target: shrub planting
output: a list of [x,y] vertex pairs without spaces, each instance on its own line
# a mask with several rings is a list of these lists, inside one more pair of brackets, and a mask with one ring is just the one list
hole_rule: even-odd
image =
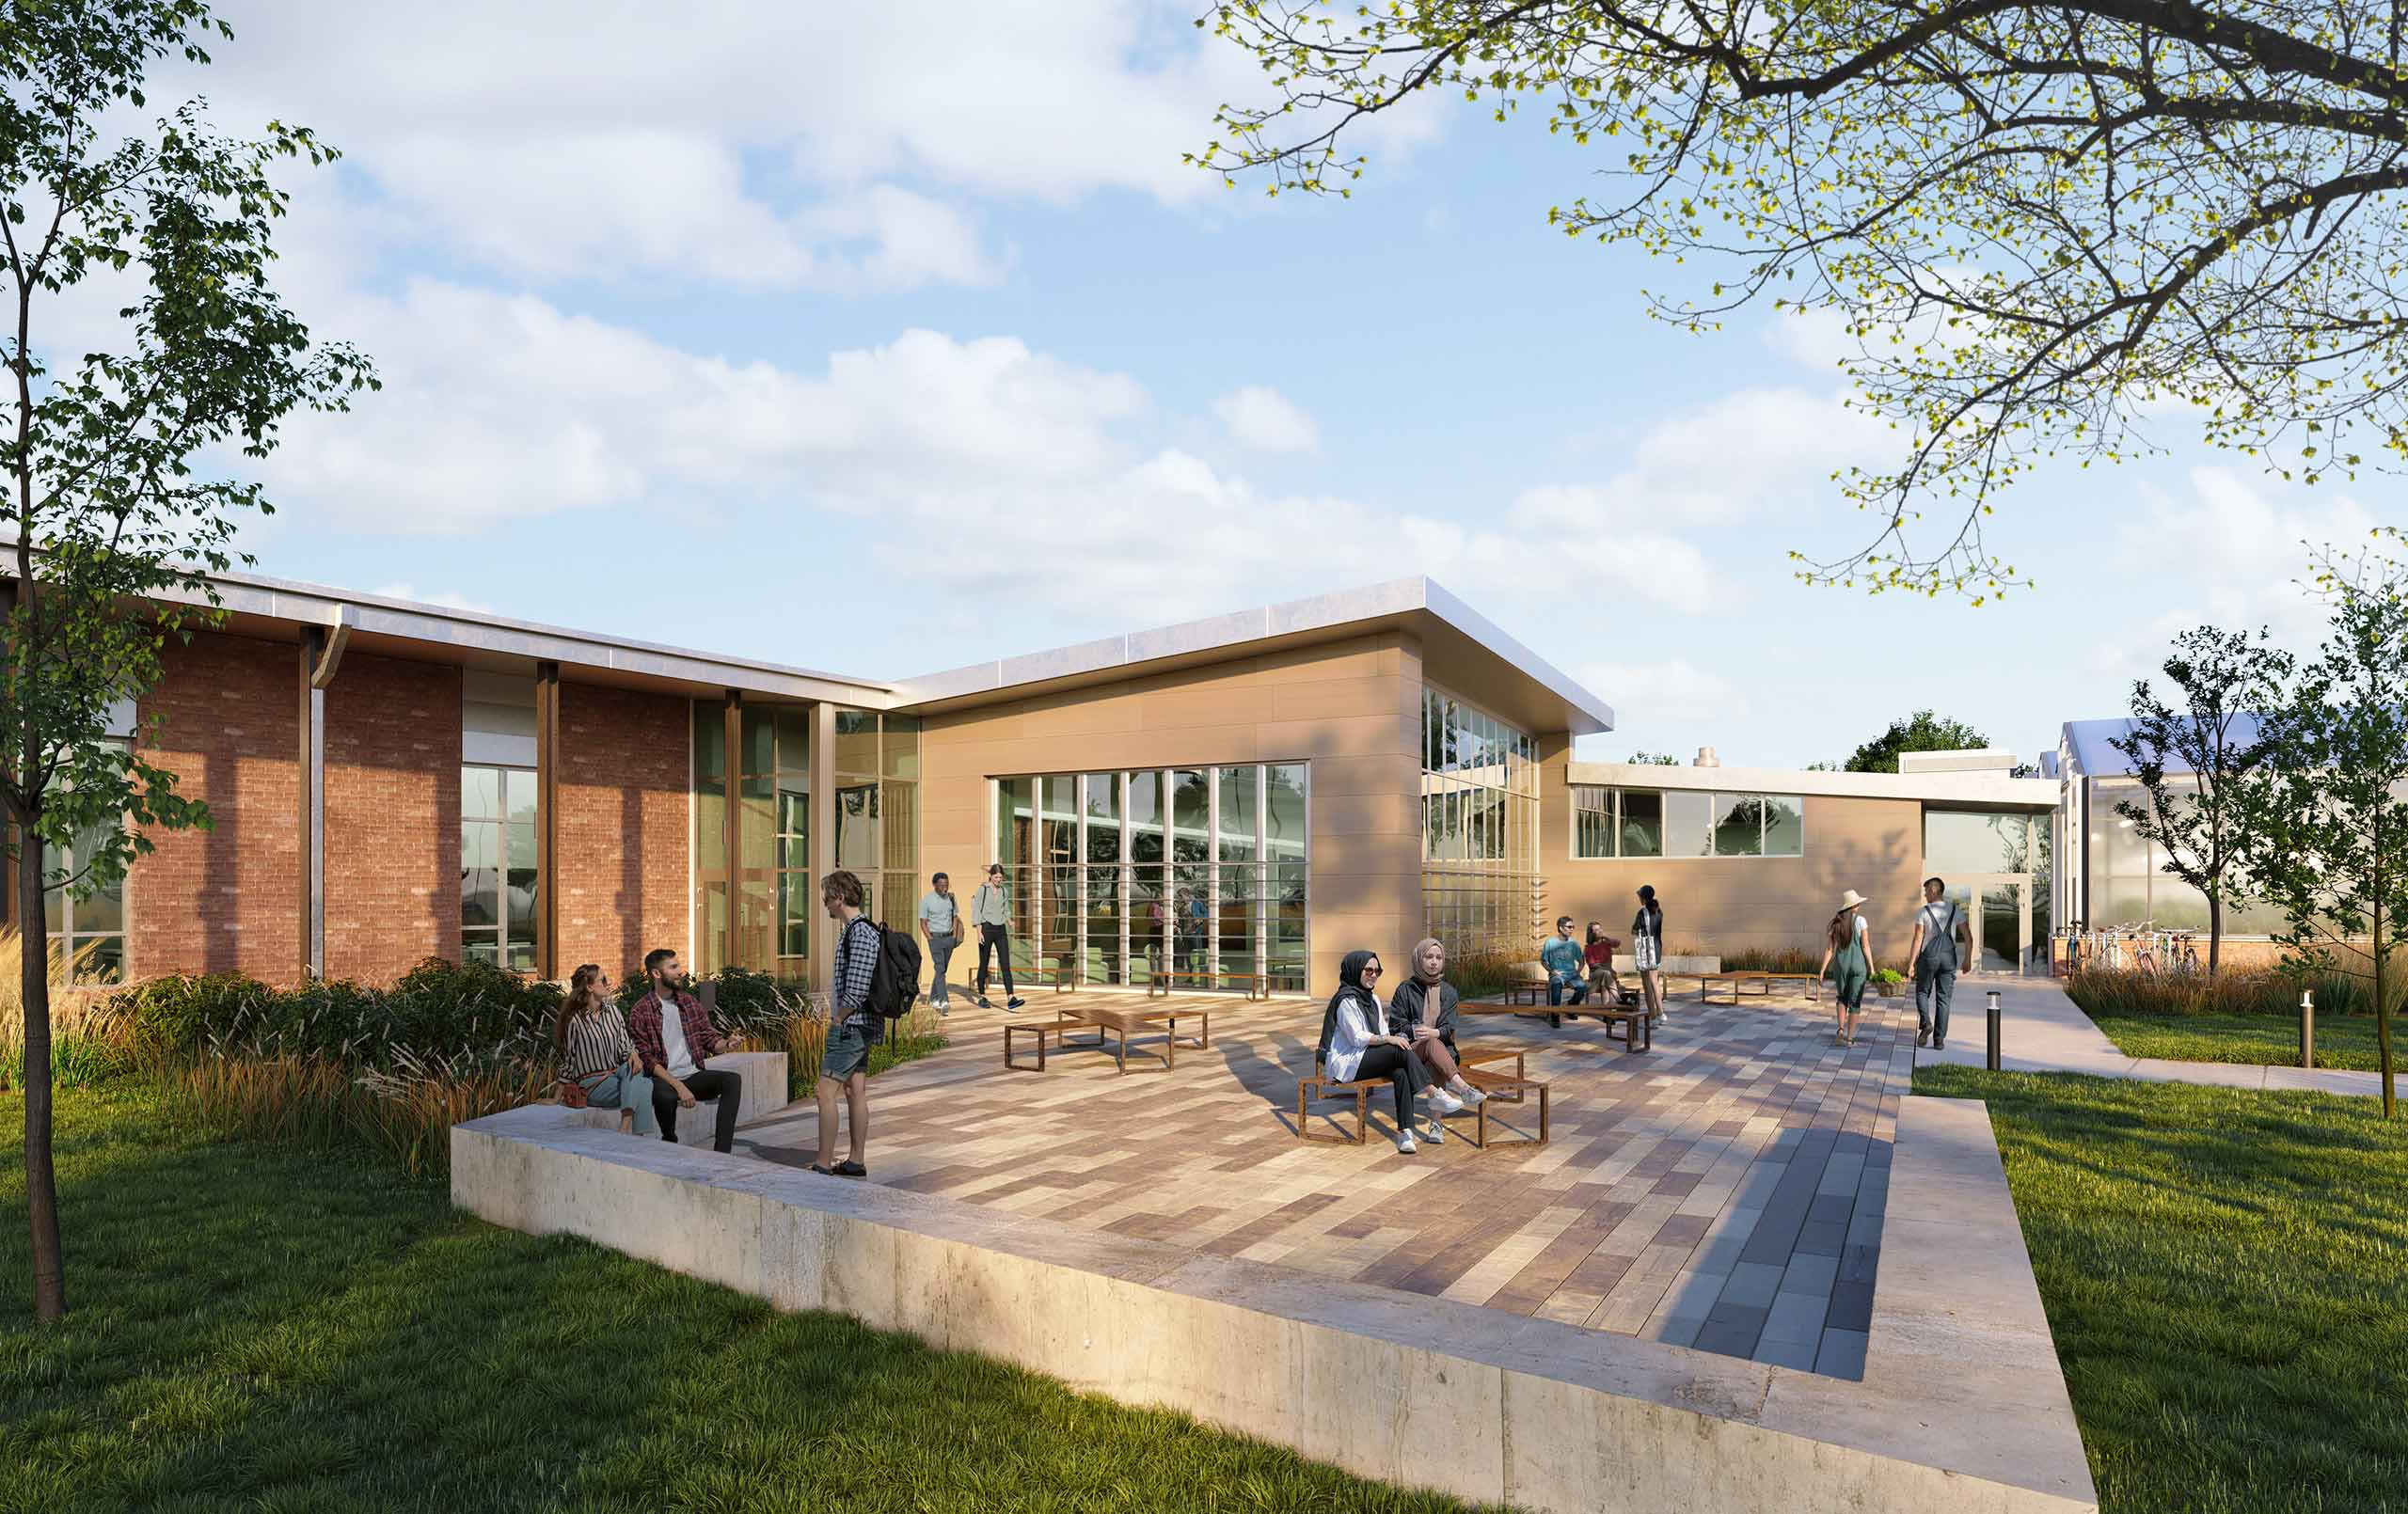
[[[2216,974],[2147,973],[2125,969],[2083,968],[2064,978],[2068,997],[2091,1017],[2268,1016],[2296,1017],[2302,990],[2313,990],[2319,1017],[2372,1015],[2374,1002],[2368,980],[2343,972],[2293,969],[2226,970]],[[2400,996],[2393,995],[2396,1013]]]

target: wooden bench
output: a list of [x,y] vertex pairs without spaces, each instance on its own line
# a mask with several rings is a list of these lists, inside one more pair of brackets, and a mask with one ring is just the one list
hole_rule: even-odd
[[[1440,1118],[1469,1117],[1475,1118],[1474,1146],[1484,1150],[1493,1145],[1546,1144],[1550,1140],[1548,1085],[1545,1080],[1529,1078],[1523,1074],[1517,1053],[1516,1071],[1511,1075],[1465,1066],[1464,1073],[1465,1080],[1489,1096],[1479,1105],[1463,1109]],[[1489,1132],[1489,1102],[1523,1103],[1531,1092],[1537,1093],[1539,1128],[1536,1137],[1526,1135],[1493,1141]]]
[[[1053,1035],[1056,1049],[1096,1049],[1115,1051],[1118,1072],[1126,1076],[1130,1035],[1158,1029],[1165,1033],[1164,1069],[1174,1069],[1179,1018],[1190,1016],[1198,1022],[1197,1047],[1209,1049],[1209,1011],[1193,1008],[1144,1012],[1096,1008],[1058,1011],[1055,1021],[1006,1021],[1004,1041],[1005,1065],[1011,1070],[1043,1072],[1047,1065],[1046,1038]],[[1015,1035],[1032,1036],[1037,1042],[1037,1059],[1034,1065],[1014,1058]],[[1070,1041],[1069,1032],[1092,1029],[1097,1033],[1094,1042]],[[1118,1035],[1117,1046],[1110,1038]]]
[[[1340,1081],[1324,1076],[1316,1065],[1316,1073],[1299,1080],[1296,1113],[1298,1139],[1334,1143],[1365,1144],[1368,1130],[1368,1098],[1373,1094],[1392,1086],[1386,1077]],[[1502,1101],[1516,1103],[1523,1101],[1529,1086],[1541,1087],[1544,1126],[1544,1084],[1534,1084],[1523,1077],[1524,1052],[1511,1049],[1457,1053],[1457,1062],[1469,1080],[1472,1067],[1512,1059],[1515,1070],[1508,1084],[1512,1096]],[[1313,1098],[1343,1097],[1351,1094],[1354,1098],[1355,1129],[1349,1137],[1339,1116],[1339,1135],[1322,1135],[1311,1132],[1309,1104]]]
[[1820,977],[1814,973],[1761,970],[1732,970],[1700,974],[1700,1001],[1710,1001],[1713,989],[1719,985],[1729,986],[1732,994],[1731,1003],[1738,1003],[1740,988],[1744,984],[1755,984],[1762,996],[1768,997],[1773,984],[1781,982],[1799,982],[1807,984],[1810,1001],[1818,1001]]
[[[1585,1004],[1543,1008],[1538,1013],[1560,1015],[1568,1018],[1593,1017],[1607,1024],[1608,1039],[1623,1039],[1627,1051],[1652,1051],[1652,1022],[1642,1003],[1638,1006]],[[1457,1007],[1457,1017],[1511,1015],[1527,1017],[1530,1012],[1510,1001],[1461,1001]],[[1622,1025],[1623,1034],[1617,1037],[1612,1034],[1615,1023]],[[1639,1041],[1632,1042],[1633,1026],[1638,1028]]]
[[1268,1000],[1271,996],[1267,972],[1214,972],[1204,970],[1173,970],[1155,973],[1147,984],[1148,998],[1170,996],[1181,981],[1190,982],[1206,990],[1220,988],[1233,983],[1242,987],[1246,1001]]

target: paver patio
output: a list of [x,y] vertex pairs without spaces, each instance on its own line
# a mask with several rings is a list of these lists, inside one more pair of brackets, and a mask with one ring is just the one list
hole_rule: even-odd
[[[1138,1039],[1125,1077],[1095,1051],[1057,1052],[1041,1077],[1002,1067],[1002,1012],[957,1008],[945,1051],[879,1076],[872,1087],[870,1181],[1386,1287],[1843,1377],[1861,1376],[1898,1109],[1912,1065],[1911,1003],[1869,1000],[1854,1048],[1834,1046],[1830,1008],[1780,995],[1709,1007],[1676,999],[1651,1054],[1629,1055],[1594,1022],[1486,1017],[1465,1022],[1465,1049],[1518,1048],[1554,1090],[1551,1144],[1476,1149],[1457,1133],[1410,1158],[1393,1152],[1386,1092],[1375,1098],[1372,1136],[1362,1147],[1297,1141],[1293,1128],[1296,1079],[1308,1069],[1323,1006],[1316,1001],[1174,1000],[1212,1013],[1211,1049],[1183,1044],[1176,1071],[1160,1070],[1158,1044]],[[816,1159],[816,1119],[807,1104],[742,1130],[738,1149],[797,1166]],[[1163,1009],[1138,993],[1036,994],[1020,1017],[1051,1019],[1057,1006]],[[1492,1107],[1492,1119],[1534,1124],[1534,1105]]]

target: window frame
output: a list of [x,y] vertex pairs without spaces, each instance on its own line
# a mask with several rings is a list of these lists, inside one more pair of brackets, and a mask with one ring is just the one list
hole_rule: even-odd
[[[1806,856],[1808,796],[1784,792],[1655,788],[1639,784],[1575,783],[1569,807],[1565,855],[1572,861],[1667,860],[1798,860]],[[1670,845],[1670,799],[1675,795],[1702,796],[1706,802],[1705,852],[1675,854]],[[1759,801],[1759,850],[1751,853],[1726,853],[1713,849],[1720,815],[1743,799]],[[1650,854],[1624,853],[1624,796],[1634,792],[1657,796],[1657,849]],[[1798,848],[1792,852],[1770,852],[1774,803],[1794,806],[1798,820]],[[1583,850],[1581,822],[1583,815],[1605,815],[1612,849],[1605,854]],[[1605,810],[1584,808],[1578,795],[1583,790],[1602,792],[1608,799]]]
[[[489,938],[493,943],[492,963],[510,972],[533,975],[538,945],[531,933],[527,945],[530,959],[524,968],[514,966],[510,957],[511,943],[510,873],[514,870],[510,851],[512,775],[523,775],[527,783],[537,790],[533,812],[535,827],[541,826],[541,796],[535,767],[506,764],[464,761],[460,765],[463,797],[459,818],[461,828],[461,905],[464,914],[455,932],[463,963],[471,960],[468,946],[473,938]],[[467,900],[467,828],[471,826],[492,827],[498,837],[494,921],[491,925],[469,925],[464,918]],[[472,771],[489,771],[498,775],[498,816],[469,816],[466,803],[467,775]],[[530,923],[540,916],[543,878],[531,854],[526,866],[534,875],[529,912]]]

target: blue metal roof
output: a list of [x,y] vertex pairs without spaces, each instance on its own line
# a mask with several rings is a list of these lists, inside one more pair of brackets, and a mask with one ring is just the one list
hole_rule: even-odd
[[[2111,743],[2110,737],[2128,736],[2135,723],[2128,718],[2069,721],[2064,725],[2065,743],[2082,774],[2091,777],[2129,776],[2134,769],[2131,760]],[[2258,717],[2244,713],[2234,719],[2230,736],[2237,742],[2248,742],[2258,736]],[[2170,764],[2168,772],[2189,770]]]

